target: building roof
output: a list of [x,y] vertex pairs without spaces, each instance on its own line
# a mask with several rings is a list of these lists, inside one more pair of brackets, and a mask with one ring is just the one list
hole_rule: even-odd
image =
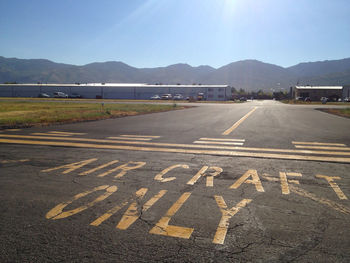
[[206,84],[188,85],[175,84],[169,85],[157,84],[135,83],[86,83],[64,84],[51,84],[39,83],[41,84],[35,83],[25,83],[23,84],[0,84],[0,86],[15,86],[13,87],[19,86],[23,87],[24,86],[32,86],[30,87],[36,86],[41,87],[39,86],[54,87],[79,87],[83,86],[92,87],[143,87],[147,88],[148,87],[171,88],[175,87],[186,88],[205,87],[220,88],[224,88],[229,86],[227,85],[206,85]]
[[319,89],[320,90],[340,90],[344,88],[341,86],[295,86],[296,89],[300,89],[315,90]]

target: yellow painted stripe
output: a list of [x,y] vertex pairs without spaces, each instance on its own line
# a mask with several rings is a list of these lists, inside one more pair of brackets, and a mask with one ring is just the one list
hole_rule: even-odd
[[158,191],[160,192],[154,196],[149,200],[142,206],[142,211],[145,212],[150,208],[163,196],[167,193],[167,190],[160,190],[162,191]]
[[[89,224],[93,226],[98,226],[102,223],[108,219],[112,216],[129,203],[130,200],[124,200],[122,204],[117,205],[109,210],[104,214]],[[142,199],[148,190],[147,188],[140,188],[135,194],[137,199]]]
[[222,196],[214,196],[215,199],[221,211],[222,215],[222,217],[220,221],[216,232],[214,238],[212,242],[216,244],[224,244],[225,238],[228,230],[229,224],[229,220],[243,208],[253,200],[251,199],[244,199],[237,204],[236,206],[229,209],[228,208]]
[[136,138],[120,137],[107,137],[108,139],[112,139],[127,140],[142,141],[149,141],[153,139],[151,138]]
[[200,138],[199,140],[214,141],[224,141],[231,142],[229,141],[238,142],[245,142],[245,139],[230,139],[214,138]]
[[288,153],[299,154],[308,154],[331,155],[338,155],[342,156],[346,155],[350,155],[350,152],[341,152],[323,151],[303,150],[287,149],[265,148],[244,147],[236,146],[203,145],[185,144],[163,143],[146,142],[140,141],[141,142],[123,141],[117,141],[101,139],[79,138],[70,138],[40,136],[0,134],[0,138],[9,138],[32,139],[55,140],[90,142],[101,143],[126,144],[151,146],[162,147],[180,147],[185,148],[208,149],[231,150],[247,151],[268,152]]
[[133,146],[111,145],[102,145],[94,144],[78,143],[42,141],[22,140],[0,139],[0,143],[19,144],[36,145],[53,146],[74,147],[85,148],[108,149],[123,150],[144,151],[159,152],[178,153],[195,154],[216,155],[225,156],[248,157],[259,158],[282,159],[297,160],[314,161],[333,162],[346,163],[350,163],[350,158],[332,157],[311,156],[293,155],[280,154],[260,153],[247,152],[227,151],[203,150],[189,149],[167,148],[141,147]]
[[341,178],[337,176],[330,176],[320,175],[316,175],[316,178],[322,178],[326,180],[334,191],[338,197],[338,198],[342,200],[346,200],[348,199],[346,195],[344,193],[340,188],[336,182],[333,181],[336,180],[340,180]]
[[68,137],[72,135],[64,134],[60,134],[46,133],[31,133],[31,135],[47,136],[55,136]]
[[179,210],[189,197],[192,194],[188,192],[186,192],[177,200],[178,201],[174,203],[172,207],[167,211],[166,216],[171,217],[175,215],[178,210]]
[[243,143],[239,142],[224,142],[208,141],[195,141],[192,143],[201,144],[209,144],[224,145],[243,145]]
[[[301,196],[308,198],[312,200],[328,206],[333,209],[346,214],[350,214],[350,208],[347,207],[335,202],[325,198],[319,197],[305,190],[294,185],[290,184],[289,187],[292,192]],[[262,176],[269,181],[276,182],[281,181],[277,178],[264,175],[266,176]]]
[[197,173],[194,177],[187,182],[187,184],[192,185],[193,185],[197,182],[199,178],[203,176],[209,167],[207,166],[203,166]]
[[[138,204],[139,202],[134,201],[129,207],[121,219],[116,227],[117,228],[123,230],[125,230],[129,228],[141,215],[141,214],[138,210],[139,206]],[[142,213],[145,212],[155,204],[167,191],[168,190],[161,190],[159,193],[154,196],[143,205],[142,209]],[[141,196],[138,198],[142,198],[145,193]]]
[[170,208],[167,212],[165,216],[160,219],[156,225],[151,229],[149,233],[154,234],[175,237],[189,239],[191,235],[194,230],[193,228],[182,227],[180,226],[169,225],[170,220],[183,205],[187,200],[190,197],[191,193],[189,192],[185,192]]
[[119,162],[118,160],[114,160],[114,161],[109,162],[105,164],[101,165],[97,167],[81,173],[78,175],[87,175],[96,171],[102,169],[111,165]]
[[102,223],[108,219],[129,203],[129,201],[125,201],[121,204],[116,206],[109,210],[104,214],[92,222],[89,224],[93,226],[98,226]]
[[286,195],[290,194],[290,190],[289,188],[287,176],[285,172],[280,172],[280,178],[281,184],[282,194]]
[[87,133],[82,133],[68,132],[54,131],[49,131],[49,133],[63,134],[72,135],[84,135]]
[[312,200],[320,203],[345,214],[350,214],[350,208],[347,207],[343,205],[327,199],[326,198],[318,197],[315,195],[305,190],[300,188],[293,185],[290,185],[290,190],[294,193],[304,197],[306,197]]
[[20,131],[23,129],[5,129],[5,131],[13,132],[14,131]]
[[18,160],[0,160],[0,164],[14,163],[21,162],[27,162],[30,160],[28,159],[22,159]]
[[228,129],[221,134],[223,135],[228,135],[234,130],[244,121],[258,108],[256,107],[254,107],[254,108],[239,120]]
[[[61,219],[72,216],[73,215],[81,212],[95,205],[95,204],[104,200],[114,193],[118,189],[117,186],[101,185],[103,186],[95,187],[94,189],[75,195],[71,200],[59,204],[48,212],[46,215],[46,218],[55,220],[57,219]],[[74,209],[66,211],[63,212],[63,210],[66,206],[70,204],[76,200],[88,195],[92,193],[97,191],[104,190],[105,188],[105,193],[99,196],[94,200],[86,204]]]
[[138,201],[133,201],[121,219],[116,227],[117,228],[123,230],[125,230],[138,219],[141,215],[138,210],[138,204],[140,199],[143,199],[144,195],[147,193],[148,189],[146,188],[142,188],[136,192],[136,196],[138,200],[139,199]]
[[335,147],[319,146],[307,146],[295,145],[296,148],[308,149],[312,149],[329,150],[335,150],[350,151],[350,147]]
[[126,137],[133,137],[148,138],[160,138],[160,136],[156,136],[142,135],[121,135],[119,136]]
[[321,145],[326,146],[346,146],[345,144],[337,143],[328,143],[312,142],[300,142],[292,141],[293,144],[309,145],[318,145],[323,146]]

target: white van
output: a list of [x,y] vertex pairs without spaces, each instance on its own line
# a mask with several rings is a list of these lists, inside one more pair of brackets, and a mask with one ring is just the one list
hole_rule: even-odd
[[68,98],[68,95],[62,92],[54,92],[54,98]]

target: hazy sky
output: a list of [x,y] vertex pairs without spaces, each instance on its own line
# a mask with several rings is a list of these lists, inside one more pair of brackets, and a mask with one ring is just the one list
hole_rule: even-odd
[[97,61],[122,61],[135,67],[147,67],[164,66],[177,63],[187,63],[193,66],[204,65],[219,67],[238,60],[254,59],[287,67],[302,62],[350,57],[350,0],[0,0],[0,56],[23,58],[45,58],[58,62],[81,65]]

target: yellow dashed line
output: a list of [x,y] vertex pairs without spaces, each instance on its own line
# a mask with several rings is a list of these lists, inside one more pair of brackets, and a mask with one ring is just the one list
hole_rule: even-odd
[[13,132],[16,131],[20,131],[23,129],[5,129],[5,131]]
[[230,142],[228,141],[239,142],[245,142],[245,139],[230,139],[214,138],[200,138],[199,140],[214,141],[225,141]]
[[330,150],[337,150],[350,151],[350,147],[335,147],[319,146],[307,146],[295,145],[296,148],[309,149],[313,149]]
[[248,152],[226,151],[205,150],[189,149],[167,148],[143,147],[132,146],[112,145],[102,145],[94,144],[78,143],[42,141],[20,140],[0,139],[0,143],[21,144],[34,145],[57,146],[73,147],[88,148],[107,149],[124,150],[145,151],[160,152],[177,153],[198,154],[215,155],[226,156],[249,157],[264,158],[297,160],[318,161],[331,162],[350,163],[350,158],[330,157],[311,156],[291,155],[281,154],[259,153]]
[[243,143],[239,142],[225,142],[209,141],[195,141],[192,143],[201,144],[209,144],[224,145],[243,145]]
[[75,135],[84,135],[87,133],[81,133],[67,132],[54,131],[50,131],[47,133],[60,134]]
[[126,137],[135,137],[138,138],[136,137],[143,138],[160,138],[160,136],[156,136],[142,135],[121,135],[119,136]]
[[31,135],[47,136],[55,136],[68,137],[73,135],[66,134],[62,134],[46,133],[31,133]]
[[142,141],[149,141],[153,139],[151,138],[142,138],[136,137],[138,138],[120,137],[108,137],[108,139],[112,139],[127,140]]
[[321,145],[326,146],[346,146],[345,144],[337,143],[328,143],[312,142],[300,142],[292,141],[293,144],[309,145],[318,145],[323,146]]
[[27,162],[30,160],[28,159],[22,159],[18,160],[0,160],[0,164],[14,163],[21,162]]
[[301,154],[309,154],[332,155],[338,155],[345,156],[350,155],[350,152],[342,152],[320,151],[306,150],[284,149],[263,148],[245,147],[233,146],[203,145],[185,144],[163,143],[158,143],[138,141],[117,141],[101,139],[77,138],[68,138],[56,137],[38,136],[22,135],[18,135],[0,134],[0,138],[9,138],[32,139],[57,140],[72,141],[92,142],[99,143],[125,144],[140,145],[162,147],[181,147],[185,148],[208,149],[231,150],[247,151],[270,152],[286,153]]

